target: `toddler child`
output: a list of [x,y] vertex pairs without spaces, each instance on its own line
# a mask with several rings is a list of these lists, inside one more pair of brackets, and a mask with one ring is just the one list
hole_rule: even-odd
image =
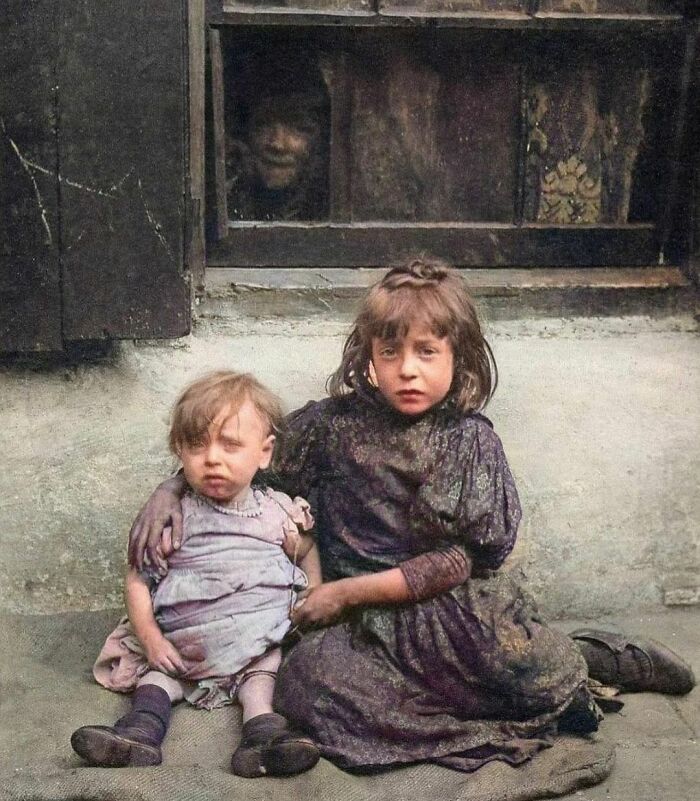
[[232,771],[240,776],[287,775],[305,771],[314,765],[320,756],[312,742],[289,729],[286,720],[271,709],[274,683],[281,657],[280,644],[290,628],[289,614],[298,591],[320,581],[318,558],[310,532],[313,522],[307,502],[272,490],[250,487],[256,472],[268,468],[283,417],[277,398],[250,375],[222,371],[203,377],[187,387],[174,406],[170,434],[170,448],[181,460],[186,489],[182,502],[182,543],[178,550],[162,547],[160,557],[168,563],[164,577],[152,564],[140,571],[130,568],[124,584],[128,615],[108,638],[93,669],[97,682],[114,691],[133,692],[131,711],[111,726],[83,726],[73,733],[71,743],[75,751],[91,764],[110,767],[155,765],[161,763],[161,745],[169,724],[171,705],[185,698],[197,707],[210,709],[238,699],[243,711],[243,738],[232,758]]

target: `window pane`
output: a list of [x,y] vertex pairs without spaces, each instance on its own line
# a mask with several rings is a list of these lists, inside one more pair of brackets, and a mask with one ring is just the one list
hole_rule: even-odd
[[236,34],[228,38],[224,86],[228,212],[230,220],[453,221],[512,221],[516,188],[520,109],[519,67],[507,54],[503,38],[444,33],[438,38],[408,33],[355,31],[349,39],[315,39],[302,33],[293,39],[270,38],[264,45]]
[[667,57],[665,68],[655,67],[651,55],[655,49],[652,42],[646,41],[642,56],[631,50],[619,50],[612,55],[595,48],[576,47],[569,40],[540,48],[529,75],[526,122],[527,130],[525,177],[525,219],[534,222],[556,224],[625,224],[629,222],[650,222],[655,219],[667,177],[664,159],[671,138],[674,84],[668,79],[677,73],[669,69],[675,56]]
[[319,220],[328,218],[328,178],[330,103],[328,90],[316,48],[310,45],[306,47],[271,37],[263,46],[255,39],[241,40],[227,51],[224,91],[226,138],[226,185],[229,217],[233,220]]
[[221,152],[225,151],[225,179],[218,184],[229,208],[220,220],[249,221],[435,223],[535,223],[555,225],[651,223],[658,219],[669,172],[668,161],[682,48],[680,39],[648,36],[611,43],[597,35],[541,33],[528,39],[513,31],[458,29],[431,31],[356,28],[345,30],[315,28],[290,31],[222,31],[223,57]]
[[483,37],[477,40],[444,36],[439,41],[410,37],[384,37],[367,35],[359,38],[353,57],[351,164],[352,220],[461,221],[512,221],[513,215],[516,173],[519,103],[517,66],[509,62]]

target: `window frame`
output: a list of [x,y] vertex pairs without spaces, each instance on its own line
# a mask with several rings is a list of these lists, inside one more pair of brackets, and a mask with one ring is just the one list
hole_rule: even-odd
[[[594,37],[616,36],[633,37],[641,35],[683,40],[682,68],[678,77],[679,105],[670,122],[671,131],[666,185],[661,193],[661,212],[653,223],[565,225],[525,222],[517,208],[513,224],[486,222],[442,222],[434,223],[309,221],[293,223],[227,220],[219,213],[215,224],[218,240],[208,242],[206,259],[208,267],[381,266],[393,263],[405,253],[421,249],[448,255],[459,267],[548,266],[580,268],[589,266],[642,267],[666,262],[665,247],[673,235],[674,208],[679,190],[679,161],[683,138],[697,27],[684,13],[595,16],[537,11],[537,3],[529,2],[521,14],[433,12],[416,17],[414,11],[294,11],[265,7],[258,10],[208,1],[207,22],[211,58],[215,125],[223,125],[216,112],[217,94],[223,94],[222,80],[213,73],[222,66],[215,53],[222,28],[269,30],[283,26],[298,30],[331,26],[343,28],[350,37],[354,28],[371,26],[396,29],[432,28],[438,36],[442,29],[506,30],[527,37],[577,32]],[[224,197],[221,145],[213,166],[216,173],[216,197]],[[331,162],[332,179],[341,182],[343,165]]]

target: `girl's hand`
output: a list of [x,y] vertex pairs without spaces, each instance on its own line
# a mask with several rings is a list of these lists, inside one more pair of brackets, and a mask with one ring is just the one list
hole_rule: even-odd
[[158,635],[148,639],[143,645],[144,649],[149,665],[153,668],[169,675],[179,675],[185,673],[187,669],[178,651],[162,634],[158,633]]
[[290,616],[293,624],[302,628],[329,625],[336,621],[349,606],[348,599],[345,592],[343,580],[339,580],[322,584],[301,592]]
[[[130,565],[141,571],[146,562],[155,567],[164,575],[167,571],[167,564],[165,556],[170,550],[179,548],[182,540],[182,521],[181,498],[187,483],[182,475],[177,475],[159,485],[139,513],[130,531],[128,551],[128,560]],[[172,533],[163,537],[164,528],[170,524]]]

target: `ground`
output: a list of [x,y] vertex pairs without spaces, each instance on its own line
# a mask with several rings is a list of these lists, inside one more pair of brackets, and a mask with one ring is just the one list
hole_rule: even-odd
[[[626,706],[620,714],[608,715],[593,740],[568,739],[534,759],[527,770],[499,764],[466,775],[435,766],[410,767],[376,776],[350,776],[324,760],[308,774],[292,779],[241,780],[229,774],[228,763],[239,729],[238,711],[232,708],[207,713],[185,708],[176,710],[165,749],[164,765],[155,769],[108,770],[84,768],[69,747],[69,735],[79,724],[111,722],[125,708],[126,700],[95,686],[89,672],[95,653],[117,612],[86,612],[39,616],[5,615],[1,621],[8,647],[3,647],[0,659],[0,801],[62,801],[75,798],[105,801],[185,801],[311,799],[349,801],[526,801],[538,790],[548,795],[608,775],[612,744],[616,753],[612,772],[602,783],[569,792],[564,798],[587,801],[696,801],[700,794],[700,689],[682,698],[645,693],[625,696]],[[618,631],[641,632],[662,640],[684,655],[700,673],[700,609],[690,606],[649,615],[591,621],[560,621],[555,624],[566,632],[581,624],[601,626]]]

